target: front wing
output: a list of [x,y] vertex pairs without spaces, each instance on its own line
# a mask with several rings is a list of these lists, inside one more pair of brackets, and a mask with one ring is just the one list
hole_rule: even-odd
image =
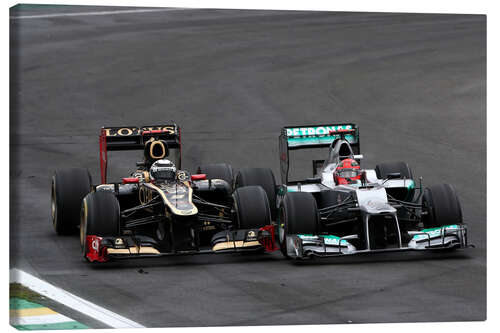
[[102,237],[95,235],[87,235],[84,246],[84,257],[91,262],[106,262],[112,259],[123,259],[153,257],[203,254],[226,253],[259,252],[271,252],[277,250],[275,243],[274,225],[269,225],[258,229],[248,229],[242,230],[226,231],[227,237],[219,239],[211,248],[198,248],[164,251],[155,240],[149,237],[136,235],[127,235],[112,237]]
[[468,244],[467,235],[467,229],[466,225],[451,225],[438,228],[426,229],[417,232],[413,232],[413,237],[407,245],[399,247],[380,249],[357,249],[347,240],[337,236],[331,235],[287,235],[286,239],[287,243],[287,253],[289,257],[299,259],[305,259],[313,257],[335,257],[367,253],[386,252],[421,251],[440,250],[454,249],[474,247]]

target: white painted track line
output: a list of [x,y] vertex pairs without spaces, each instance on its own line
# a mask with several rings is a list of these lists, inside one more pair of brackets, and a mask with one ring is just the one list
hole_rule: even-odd
[[66,322],[74,322],[74,320],[63,315],[59,314],[49,314],[51,315],[30,316],[18,317],[14,317],[10,319],[10,325],[33,325],[48,324],[52,324]]
[[30,274],[18,269],[14,268],[10,270],[10,282],[17,282],[34,291],[40,294],[56,301],[72,309],[82,313],[113,328],[145,328],[145,326],[133,321],[72,294],[62,289],[52,285],[47,282],[35,277]]
[[189,10],[192,8],[164,8],[162,9],[143,9],[121,10],[100,11],[86,12],[64,13],[45,14],[33,15],[10,16],[10,19],[16,20],[17,19],[28,19],[51,18],[63,17],[80,16],[89,16],[110,15],[125,14],[144,13],[159,12],[174,11],[185,10]]

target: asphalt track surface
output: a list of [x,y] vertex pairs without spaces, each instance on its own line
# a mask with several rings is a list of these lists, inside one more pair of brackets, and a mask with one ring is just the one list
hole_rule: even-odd
[[[11,19],[11,168],[10,265],[28,271],[55,285],[149,327],[175,326],[306,324],[485,320],[486,307],[486,16],[477,15],[436,15],[363,13],[217,10],[206,9],[135,13]],[[76,166],[89,168],[96,183],[98,179],[98,129],[104,125],[148,125],[173,119],[183,128],[183,167],[191,171],[202,162],[230,162],[236,169],[246,166],[271,167],[279,178],[278,137],[281,126],[351,121],[360,125],[363,166],[372,168],[378,162],[402,160],[411,164],[415,175],[424,177],[424,184],[449,183],[456,185],[475,249],[442,255],[395,254],[322,261],[298,265],[282,258],[280,254],[191,256],[91,265],[82,260],[77,237],[56,237],[49,220],[50,178],[54,169]],[[11,9],[11,16],[75,13],[112,10],[117,8],[29,6]],[[113,175],[126,175],[133,168],[134,156],[110,155]]]

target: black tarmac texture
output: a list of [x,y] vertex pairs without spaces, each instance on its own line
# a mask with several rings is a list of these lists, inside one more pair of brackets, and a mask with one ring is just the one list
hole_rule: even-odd
[[[221,10],[210,9],[79,15],[90,12],[105,12],[124,8],[96,7],[17,6],[11,10],[10,207],[10,264],[148,327],[179,326],[309,324],[485,320],[486,316],[486,16],[477,15],[438,15],[371,13]],[[279,179],[278,137],[281,126],[352,121],[360,125],[363,167],[372,168],[379,162],[408,161],[415,175],[424,177],[424,184],[451,183],[457,188],[475,249],[442,255],[396,254],[319,261],[298,265],[283,258],[281,254],[192,256],[119,262],[106,265],[91,265],[82,260],[78,237],[57,237],[50,223],[50,180],[54,169],[75,166],[89,168],[95,183],[99,182],[98,135],[101,126],[162,124],[172,119],[182,127],[183,168],[194,171],[200,163],[229,162],[237,169],[246,166],[271,167]],[[115,181],[131,172],[141,153],[110,153],[110,174]]]

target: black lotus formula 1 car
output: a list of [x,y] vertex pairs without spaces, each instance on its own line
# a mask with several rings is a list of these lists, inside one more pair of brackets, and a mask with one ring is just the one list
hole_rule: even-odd
[[[288,127],[283,128],[280,138],[280,151],[282,184],[277,197],[279,212],[277,219],[279,239],[281,250],[286,257],[301,259],[313,257],[328,257],[390,251],[431,251],[465,248],[469,247],[467,239],[467,226],[463,223],[461,205],[454,187],[448,184],[438,184],[423,189],[421,180],[416,184],[411,170],[406,162],[379,163],[374,169],[361,169],[359,129],[354,123],[340,124]],[[290,180],[290,153],[298,150],[302,156],[305,149],[328,148],[326,160],[312,160],[312,178]]]
[[[128,127],[103,127],[100,134],[100,153],[101,183],[93,186],[89,170],[80,168],[57,170],[52,178],[51,211],[53,227],[58,234],[68,234],[80,232],[80,241],[84,257],[90,261],[105,262],[111,259],[209,253],[261,251],[276,251],[272,219],[276,214],[275,192],[276,188],[274,176],[270,169],[256,168],[243,168],[234,178],[232,166],[226,163],[201,165],[195,174],[181,169],[181,129],[175,124],[158,126]],[[107,182],[108,151],[120,151],[125,150],[143,150],[143,159],[136,163],[136,170],[119,182]]]

